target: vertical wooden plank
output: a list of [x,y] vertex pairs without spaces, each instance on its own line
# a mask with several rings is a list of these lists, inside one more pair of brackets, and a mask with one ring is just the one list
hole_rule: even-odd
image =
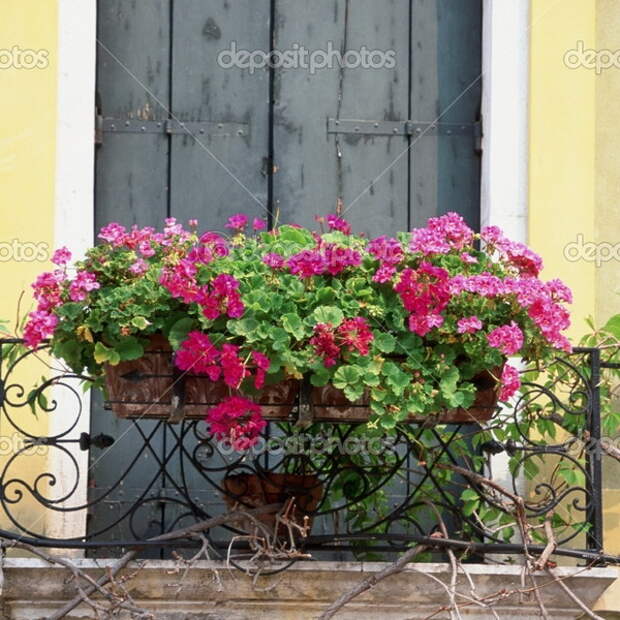
[[[122,121],[126,119],[165,120],[168,116],[169,98],[170,0],[129,1],[125,0],[105,0],[98,3],[97,89],[104,116]],[[95,221],[97,229],[113,220],[128,226],[132,224],[161,226],[167,213],[168,193],[168,137],[163,133],[155,134],[105,133],[103,145],[97,147],[96,164]],[[93,398],[91,410],[91,435],[107,434],[117,441],[109,450],[90,449],[89,496],[91,500],[103,495],[112,487],[116,486],[103,503],[98,503],[89,517],[88,530],[93,532],[113,522],[132,504],[156,469],[152,454],[142,457],[130,478],[117,486],[119,476],[135,455],[131,448],[142,444],[142,440],[130,421],[119,420],[109,411],[104,411],[101,397],[97,395]],[[153,502],[141,513],[145,532],[149,526],[159,521],[160,508]],[[106,541],[131,536],[125,524],[102,537]],[[161,451],[164,437],[160,433],[153,443],[157,451]],[[153,423],[148,422],[144,424],[148,429]]]
[[[98,3],[97,89],[104,117],[118,119],[162,120],[168,117],[169,95],[169,22],[170,0],[151,0],[147,2],[120,0],[108,0]],[[167,194],[168,138],[163,134],[115,134],[105,133],[103,145],[97,148],[96,161],[96,208],[95,221],[97,229],[111,221],[118,221],[124,224],[160,225],[166,213],[168,198]]]
[[224,131],[212,137],[197,135],[197,140],[188,135],[173,135],[171,141],[171,214],[181,219],[197,218],[202,226],[221,230],[228,216],[239,211],[261,217],[266,216],[267,192],[267,177],[266,160],[269,150],[269,73],[265,68],[250,72],[249,68],[234,66],[230,54],[218,61],[221,54],[232,49],[269,52],[270,0],[216,0],[209,2],[198,0],[174,2],[172,58],[172,97],[174,117],[184,121],[205,121],[247,123],[242,135]]
[[[416,121],[433,121],[440,115],[438,74],[437,23],[437,0],[412,0],[411,13],[411,28],[410,119]],[[411,140],[409,155],[410,167],[410,227],[422,227],[428,218],[437,215],[438,169],[438,137],[429,135],[413,136]]]
[[[472,123],[477,120],[481,94],[481,4],[479,0],[413,0],[411,18],[411,120]],[[479,205],[480,161],[474,150],[475,142],[472,137],[423,135],[418,138],[412,137],[410,180],[411,193],[410,218],[412,226],[421,226],[430,217],[453,210],[461,213],[475,229],[479,226]]]
[[275,47],[282,51],[295,49],[294,45],[303,45],[310,55],[329,51],[331,45],[336,52],[387,51],[394,52],[394,66],[371,68],[365,65],[342,67],[335,63],[314,72],[303,68],[280,68],[276,70],[274,145],[277,169],[274,181],[274,195],[282,213],[282,220],[311,224],[315,215],[334,211],[339,198],[358,231],[374,235],[390,233],[407,226],[407,139],[402,136],[383,136],[327,135],[325,129],[327,117],[354,118],[372,120],[406,120],[408,108],[408,35],[409,1],[395,0],[379,3],[368,0],[322,0],[311,3],[300,3],[293,0],[276,0]]
[[[482,82],[481,71],[482,45],[482,11],[481,0],[438,0],[438,37],[440,86],[439,93],[440,108],[446,112],[441,119],[449,122],[476,121],[480,111]],[[441,213],[451,210],[459,211],[473,228],[478,229],[480,225],[480,157],[475,151],[475,144],[469,138],[445,137],[440,140],[438,164],[439,176],[438,206]]]
[[[227,218],[237,212],[263,218],[267,218],[268,186],[267,160],[269,153],[269,72],[265,67],[253,71],[235,65],[230,54],[221,59],[222,53],[234,50],[268,53],[270,48],[270,0],[217,0],[206,2],[199,0],[178,0],[173,4],[172,51],[172,106],[174,118],[183,121],[211,121],[222,124],[222,130],[213,136],[197,134],[197,140],[189,135],[172,135],[171,140],[171,189],[170,214],[181,220],[198,219],[201,228],[223,231]],[[184,473],[192,500],[210,512],[223,512],[225,508],[222,498],[186,461]],[[166,504],[165,509],[166,526],[171,528],[188,510],[180,504]],[[181,479],[180,453],[176,452],[166,468],[177,481]],[[244,123],[243,136],[228,129],[226,123]],[[173,431],[167,429],[165,443],[170,450],[176,440]],[[180,499],[167,481],[165,492],[170,497]]]

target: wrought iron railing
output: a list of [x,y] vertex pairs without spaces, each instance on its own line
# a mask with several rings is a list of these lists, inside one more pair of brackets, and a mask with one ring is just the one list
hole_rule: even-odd
[[[17,338],[0,340],[0,507],[0,536],[46,547],[86,549],[88,553],[109,555],[119,548],[142,547],[144,556],[167,554],[171,548],[198,545],[195,536],[164,542],[147,539],[237,508],[252,507],[261,499],[283,503],[297,501],[280,520],[259,517],[247,523],[224,524],[204,532],[212,547],[239,565],[257,557],[256,537],[269,530],[285,542],[271,558],[272,568],[283,568],[299,557],[379,557],[431,539],[439,514],[453,545],[469,549],[478,560],[486,553],[521,553],[523,548],[507,497],[483,481],[498,476],[511,494],[521,497],[524,513],[530,524],[551,519],[560,553],[591,561],[599,558],[603,545],[599,380],[601,363],[598,349],[580,348],[553,363],[562,369],[553,383],[525,381],[521,396],[487,424],[399,425],[391,438],[368,438],[358,424],[324,424],[301,428],[293,420],[269,423],[261,447],[243,455],[211,437],[203,421],[184,420],[177,424],[145,419],[119,420],[94,396],[90,420],[106,421],[95,433],[84,427],[90,415],[77,384],[83,377],[64,371],[59,361],[49,357],[46,346],[28,352]],[[574,432],[568,434],[561,421],[569,417]],[[498,462],[502,454],[510,460],[510,468]],[[311,443],[322,436],[322,446]],[[46,372],[35,372],[38,363]]]

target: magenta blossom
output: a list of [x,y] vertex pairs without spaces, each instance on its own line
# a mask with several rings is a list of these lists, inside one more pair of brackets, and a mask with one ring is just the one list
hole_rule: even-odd
[[257,389],[261,389],[264,385],[265,381],[266,373],[270,366],[270,361],[268,357],[262,353],[258,351],[253,351],[251,355],[254,363],[256,367],[256,373],[254,383],[254,387]]
[[220,361],[222,369],[224,381],[231,388],[238,389],[244,378],[249,374],[242,359],[239,355],[239,346],[226,343],[222,346],[220,356]]
[[130,272],[135,275],[141,275],[148,271],[148,263],[141,258],[138,258],[129,268]]
[[322,254],[315,250],[302,250],[302,251],[290,257],[286,263],[292,273],[298,275],[302,278],[309,278],[313,276],[322,274],[326,269],[326,261]]
[[61,247],[55,251],[51,259],[51,262],[57,265],[62,266],[67,264],[71,259],[72,255],[70,251],[65,247]]
[[100,285],[96,280],[95,274],[84,271],[78,271],[75,279],[71,282],[69,290],[69,296],[72,301],[82,301],[86,299],[88,292],[101,288]]
[[351,228],[349,223],[345,220],[335,214],[328,214],[326,218],[329,229],[339,231],[347,235],[351,235]]
[[506,401],[512,397],[518,390],[521,384],[520,377],[518,370],[509,364],[505,364],[502,373],[500,380],[501,387],[498,397],[500,401]]
[[41,310],[37,310],[29,314],[29,318],[24,328],[23,336],[25,344],[31,348],[36,348],[43,340],[52,336],[59,321],[57,315]]
[[505,325],[494,329],[487,336],[489,345],[500,350],[503,354],[508,356],[516,354],[523,347],[523,333],[517,324],[513,320],[509,325]]
[[457,331],[459,334],[472,333],[476,332],[482,328],[482,322],[478,317],[474,316],[462,318],[457,321]]
[[310,340],[310,343],[313,347],[316,354],[323,359],[323,363],[325,367],[330,367],[335,365],[340,355],[340,349],[336,342],[336,338],[334,329],[331,324],[322,323],[314,325],[314,334]]
[[254,218],[253,221],[253,229],[256,231],[262,231],[266,229],[267,227],[267,223],[264,219],[258,218]]
[[262,416],[260,406],[253,402],[240,396],[231,396],[209,410],[207,414],[206,420],[210,427],[210,431],[217,439],[230,441],[233,448],[238,451],[244,451],[256,444],[262,431],[266,427],[266,422]]
[[226,228],[232,229],[239,232],[243,231],[247,225],[248,221],[248,217],[244,214],[238,213],[228,218]]
[[262,262],[268,266],[274,269],[280,269],[284,266],[285,262],[284,257],[276,253],[269,253],[262,257]]
[[100,230],[98,237],[114,246],[119,246],[123,244],[125,239],[126,233],[125,227],[116,222],[112,222]]
[[202,374],[206,375],[213,381],[219,380],[221,370],[218,365],[219,361],[219,352],[215,346],[211,341],[208,335],[197,331],[192,331],[188,333],[187,337],[175,355],[175,364],[179,369],[196,374]]

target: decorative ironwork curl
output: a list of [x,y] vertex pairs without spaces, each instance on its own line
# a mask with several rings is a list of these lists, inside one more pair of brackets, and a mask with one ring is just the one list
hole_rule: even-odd
[[[360,557],[377,549],[401,549],[404,542],[431,535],[436,522],[427,502],[439,509],[452,537],[481,542],[488,548],[505,546],[509,520],[500,517],[511,514],[510,502],[495,491],[455,471],[463,468],[476,474],[490,474],[491,455],[505,451],[512,457],[512,493],[523,496],[523,506],[529,520],[570,511],[572,520],[555,518],[558,545],[574,541],[580,533],[587,530],[589,550],[602,547],[600,475],[589,452],[574,454],[574,438],[553,440],[553,433],[537,437],[537,424],[560,426],[567,415],[572,424],[596,440],[600,434],[600,413],[596,396],[597,356],[592,349],[579,349],[572,357],[555,360],[561,369],[554,384],[527,380],[520,398],[487,425],[461,424],[437,428],[411,425],[397,426],[391,439],[377,451],[352,452],[343,448],[363,436],[361,424],[316,424],[308,431],[325,437],[321,450],[280,450],[286,439],[300,438],[300,429],[291,422],[270,422],[263,437],[264,450],[241,455],[211,436],[203,420],[185,420],[174,426],[163,420],[132,419],[119,422],[120,436],[92,438],[78,429],[85,412],[75,381],[89,378],[68,372],[57,372],[33,388],[19,383],[20,368],[47,353],[44,346],[34,352],[18,351],[19,340],[0,340],[0,412],[22,443],[5,454],[0,476],[0,509],[12,531],[0,530],[1,536],[29,536],[37,544],[107,549],[115,541],[125,546],[143,544],[147,538],[170,530],[185,522],[202,520],[227,510],[233,505],[253,507],[259,501],[292,501],[291,520],[305,520],[308,537],[295,534],[291,540],[300,554],[306,549],[335,553],[342,535],[352,542],[348,548]],[[215,548],[225,551],[230,546],[231,561],[244,569],[253,553],[246,542],[249,525],[236,523],[205,533]],[[81,536],[57,538],[44,534],[53,515],[82,511],[97,517]],[[110,450],[132,450],[125,465],[101,487],[97,487],[97,461]],[[95,469],[90,472],[88,500],[82,501],[86,475],[79,463],[80,450],[94,454]],[[275,515],[268,515],[255,527],[279,534],[282,524]],[[62,430],[41,435],[37,429],[54,416],[60,418]],[[492,429],[511,421],[515,432],[501,441],[493,436]],[[38,447],[55,459],[33,459],[27,468],[20,465]],[[524,472],[531,473],[534,463],[540,470],[523,494]],[[283,570],[293,562],[276,557],[268,572]],[[473,509],[464,510],[463,490],[474,492]],[[35,524],[24,522],[24,506],[40,515]],[[488,510],[496,511],[500,526],[488,523]],[[560,469],[573,471],[571,483],[557,474]],[[65,460],[61,475],[51,467],[60,458]],[[34,405],[42,419],[38,425],[29,409]],[[122,437],[131,429],[131,446]],[[589,364],[591,372],[583,372],[583,364]]]

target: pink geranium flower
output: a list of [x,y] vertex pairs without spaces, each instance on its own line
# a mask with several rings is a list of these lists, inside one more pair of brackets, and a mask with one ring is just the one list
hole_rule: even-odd
[[489,345],[500,350],[503,354],[508,356],[516,354],[523,347],[523,333],[517,324],[513,320],[509,325],[505,325],[492,330],[487,336]]
[[260,406],[253,402],[240,396],[231,396],[209,410],[207,414],[206,420],[210,427],[211,433],[219,440],[228,440],[236,451],[245,451],[255,445],[262,431],[266,426],[266,422],[262,416]]
[[457,332],[461,334],[470,333],[474,333],[482,328],[482,322],[478,317],[474,316],[462,318],[457,321]]
[[498,397],[500,401],[506,401],[512,397],[518,390],[521,384],[520,377],[518,370],[509,364],[505,364],[502,373],[500,380],[500,391]]
[[263,219],[259,218],[254,218],[253,221],[253,229],[256,231],[261,231],[265,230],[267,226],[267,222]]
[[57,265],[62,266],[67,264],[71,259],[72,255],[70,251],[65,247],[61,247],[55,251],[52,257],[51,262]]
[[248,217],[244,214],[238,213],[228,218],[226,228],[232,229],[236,231],[240,232],[246,228],[248,221]]

